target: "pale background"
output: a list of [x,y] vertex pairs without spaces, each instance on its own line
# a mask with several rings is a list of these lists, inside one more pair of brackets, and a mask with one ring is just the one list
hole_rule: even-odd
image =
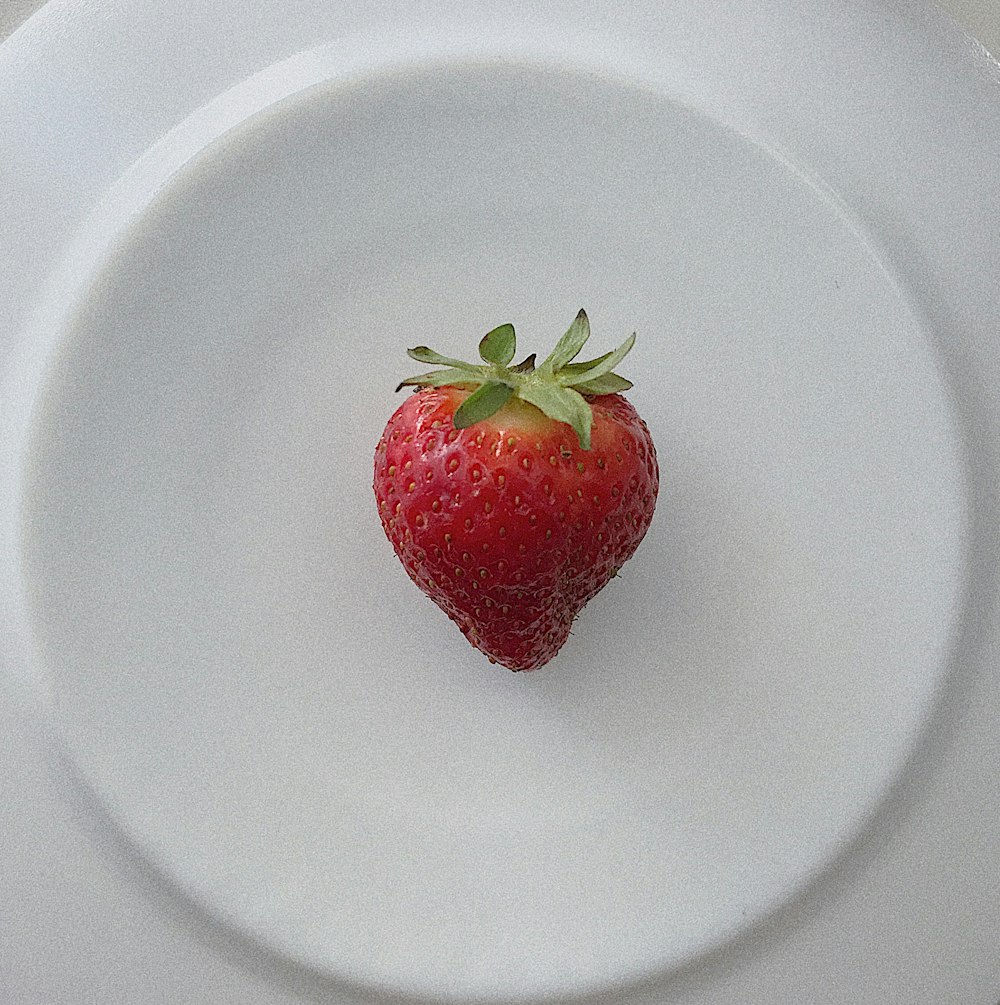
[[[988,49],[1000,59],[1000,0],[939,0],[938,5],[958,19]],[[36,0],[0,0],[0,39],[6,38],[13,30],[43,4]]]
[[[1000,0],[940,0],[939,6],[954,16],[988,49],[1000,58]],[[38,0],[0,0],[0,39],[4,39],[42,4]],[[217,987],[221,989],[226,979],[227,967],[221,964]],[[69,969],[58,969],[54,980],[62,980]],[[135,942],[142,946],[145,928]],[[167,985],[175,990],[182,985],[175,981]],[[77,906],[71,902],[66,907],[71,913]],[[170,2],[170,0],[144,0],[148,3],[159,2]],[[31,946],[42,945],[41,939],[32,941]],[[235,1000],[226,994],[225,1001]],[[58,934],[68,931],[66,926]],[[87,0],[76,0],[82,4]],[[4,145],[0,138],[0,149]],[[114,959],[109,953],[107,959]],[[30,968],[21,972],[29,973]],[[148,958],[153,956],[149,951]]]

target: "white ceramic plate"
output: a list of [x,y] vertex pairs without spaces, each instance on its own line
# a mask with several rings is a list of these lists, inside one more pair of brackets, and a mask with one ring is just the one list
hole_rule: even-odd
[[[1000,222],[998,66],[933,14],[865,5],[615,7],[377,9],[151,8],[125,18],[111,6],[52,4],[0,53],[7,289],[3,294],[3,678],[10,753],[5,783],[20,806],[4,865],[24,914],[6,970],[18,1000],[90,1001],[113,972],[126,1000],[392,1000],[987,1001],[1000,984],[997,956],[997,533]],[[626,575],[589,606],[564,652],[542,673],[515,677],[487,666],[404,578],[380,532],[370,494],[370,457],[413,340],[456,352],[505,319],[541,349],[582,303],[608,345],[637,329],[632,398],[654,432],[665,482],[655,522]]]

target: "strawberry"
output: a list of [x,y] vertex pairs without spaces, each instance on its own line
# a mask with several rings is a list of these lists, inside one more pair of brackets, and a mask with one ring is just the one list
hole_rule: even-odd
[[650,525],[658,490],[658,464],[649,431],[630,403],[619,393],[633,385],[612,371],[634,345],[634,334],[614,351],[586,362],[574,363],[591,330],[583,310],[550,354],[536,369],[534,354],[514,367],[515,333],[510,324],[493,329],[479,342],[483,366],[444,357],[424,346],[407,351],[413,359],[442,367],[401,382],[417,389],[391,416],[375,452],[374,489],[382,526],[411,579],[454,620],[470,642],[492,661],[514,670],[535,670],[551,660],[567,639],[574,618],[632,556]]

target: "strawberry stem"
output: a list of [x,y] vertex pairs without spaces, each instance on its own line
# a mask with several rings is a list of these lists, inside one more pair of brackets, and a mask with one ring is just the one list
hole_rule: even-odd
[[536,407],[552,420],[568,424],[575,430],[582,449],[590,449],[592,411],[584,396],[618,393],[630,389],[631,382],[613,372],[635,344],[635,334],[631,335],[617,349],[585,362],[573,363],[590,337],[590,323],[585,311],[581,309],[569,328],[543,362],[536,369],[534,353],[515,366],[509,365],[516,352],[515,328],[508,323],[492,329],[479,342],[479,352],[485,366],[446,357],[423,345],[406,351],[416,361],[438,365],[442,368],[405,379],[396,387],[397,391],[406,386],[421,387],[459,386],[475,388],[455,412],[455,428],[466,428],[491,417],[514,396]]

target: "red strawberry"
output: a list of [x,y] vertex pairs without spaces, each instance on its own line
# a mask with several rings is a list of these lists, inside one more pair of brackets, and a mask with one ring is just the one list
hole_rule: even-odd
[[495,661],[513,670],[535,670],[551,660],[566,640],[574,619],[635,551],[650,525],[658,490],[658,466],[647,426],[620,392],[632,385],[612,371],[632,347],[634,335],[615,351],[585,363],[572,363],[589,336],[588,318],[582,310],[549,357],[535,369],[533,356],[512,368],[516,338],[511,324],[493,330],[479,343],[484,366],[446,358],[423,346],[408,351],[412,358],[444,367],[401,382],[419,388],[391,416],[375,453],[374,490],[384,530],[412,580],[454,620],[471,643]]

